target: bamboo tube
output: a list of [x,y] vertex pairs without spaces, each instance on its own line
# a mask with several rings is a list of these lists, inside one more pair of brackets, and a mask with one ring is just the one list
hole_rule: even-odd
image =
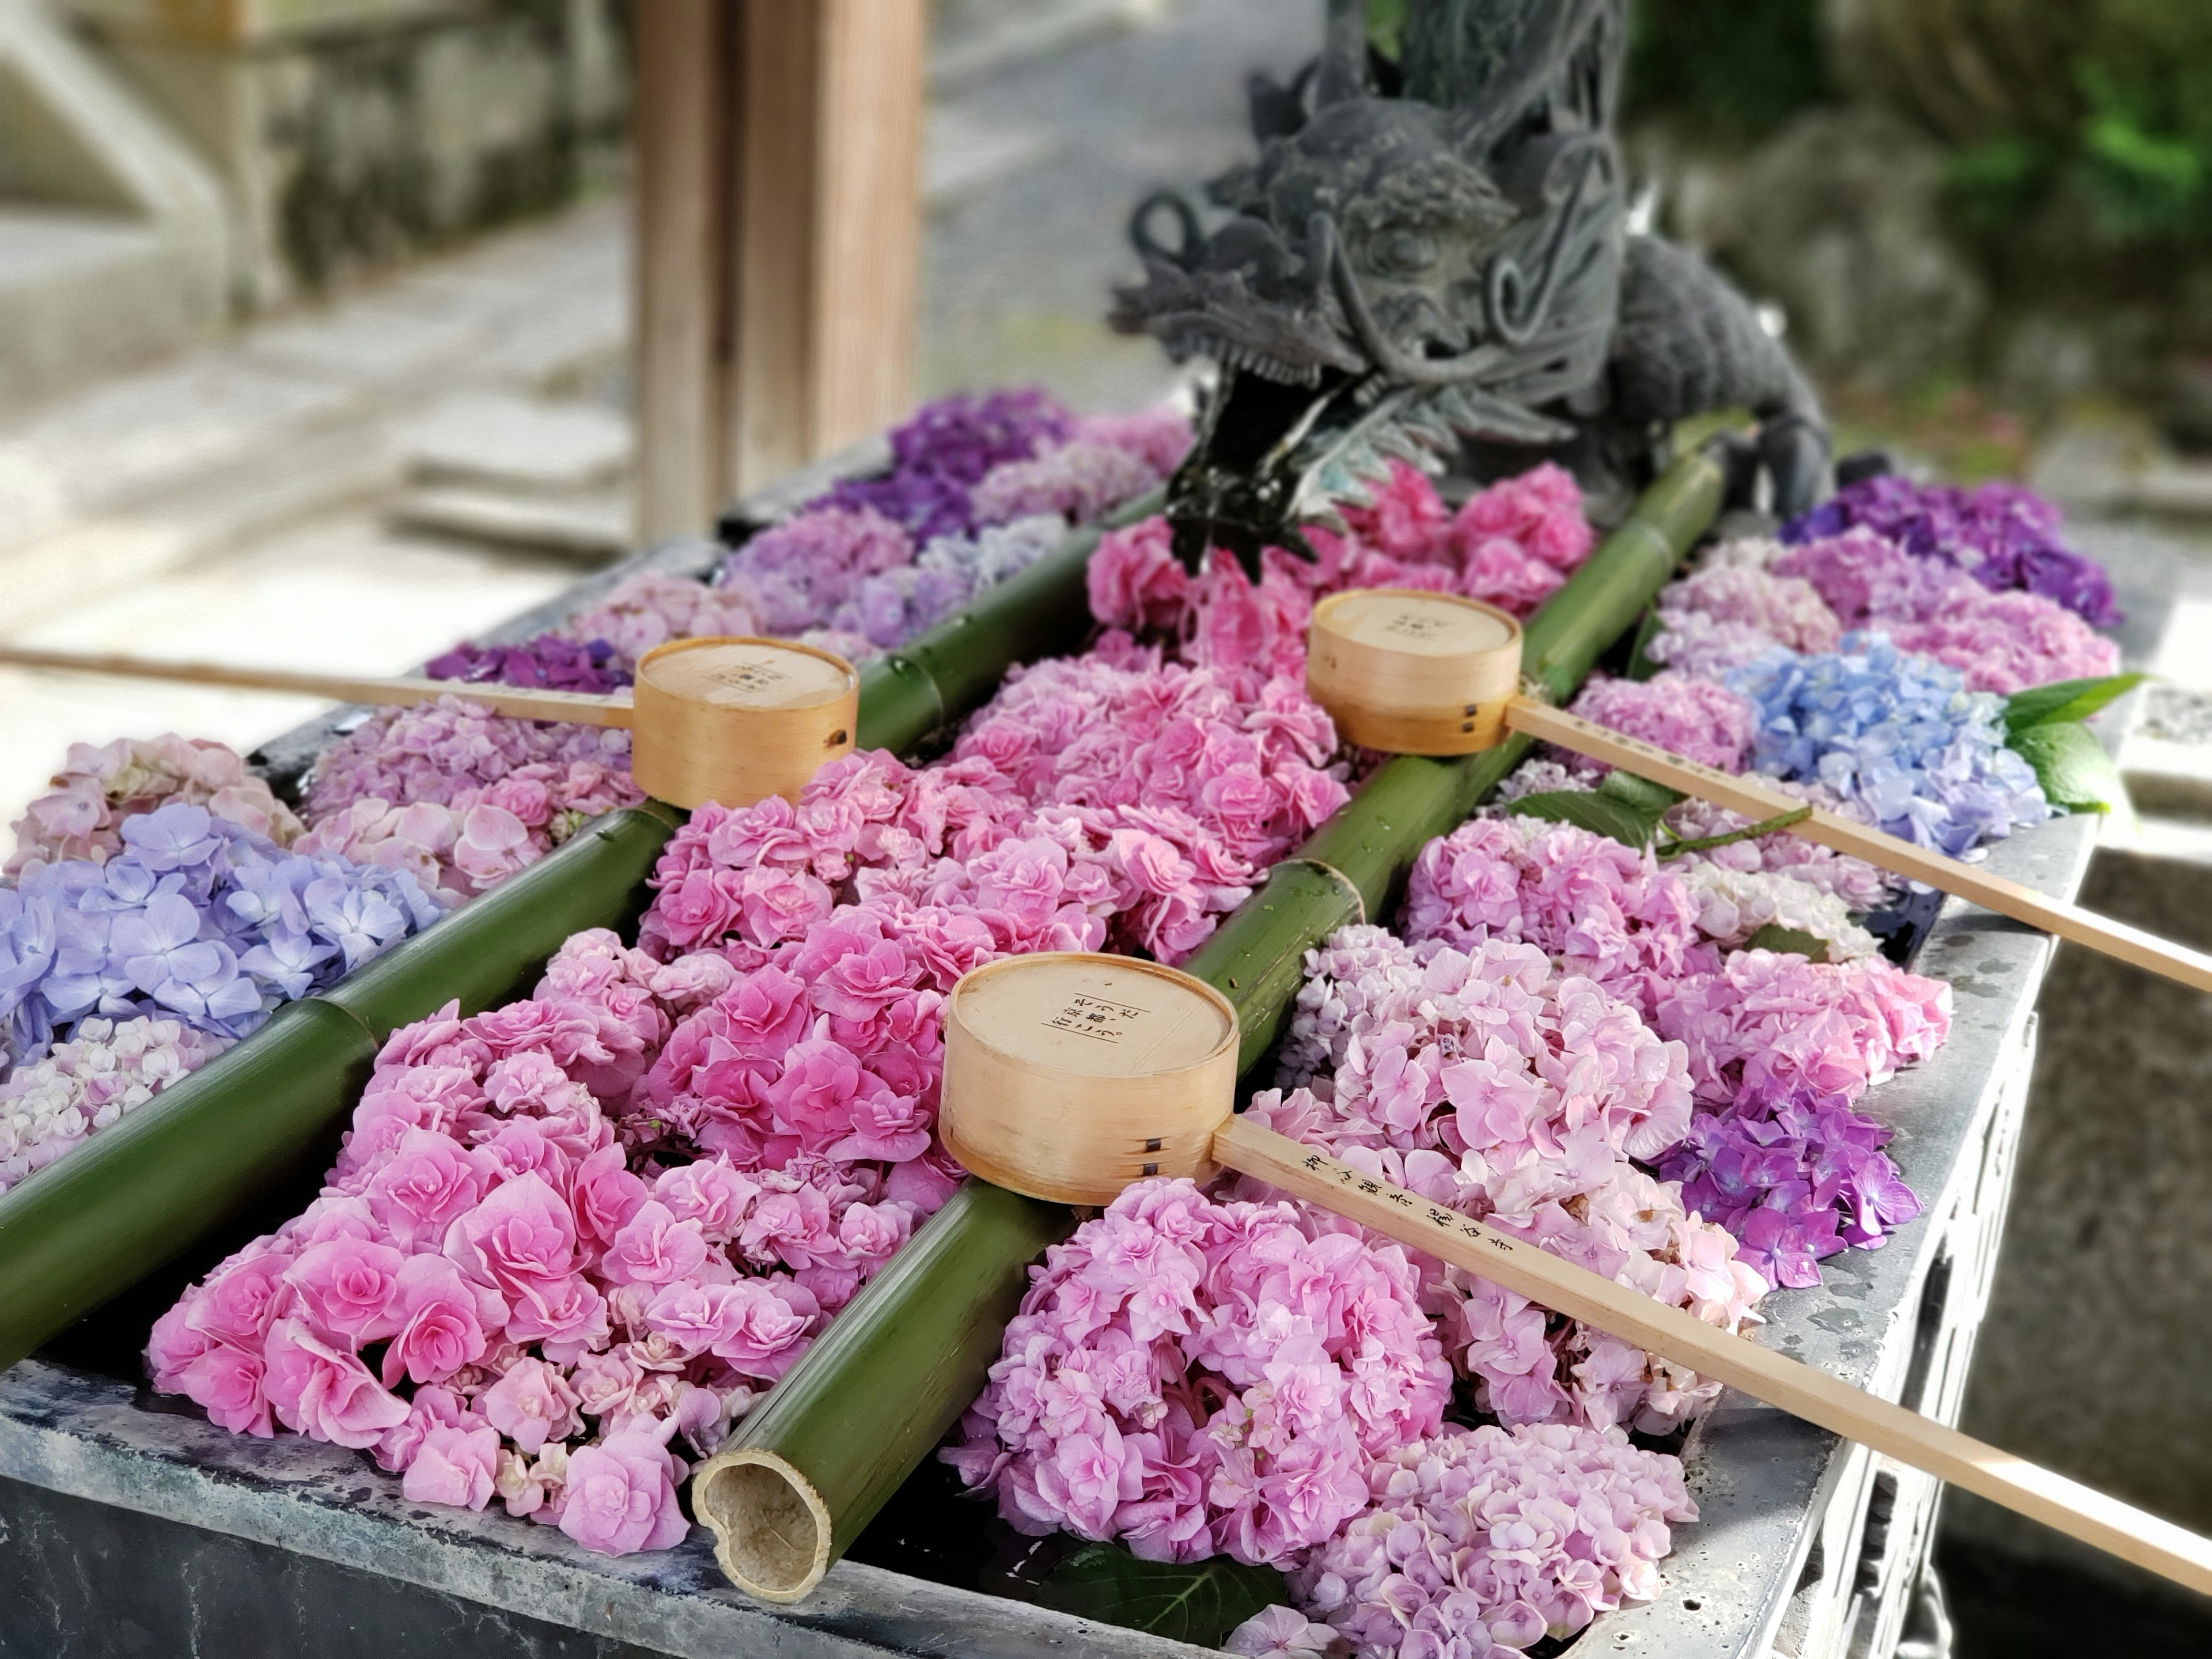
[[[1027,1264],[1073,1229],[1072,1212],[970,1179],[842,1314],[744,1424],[730,1450],[703,1464],[692,1480],[692,1507],[717,1534],[717,1559],[738,1587],[772,1601],[803,1596],[945,1433],[948,1422],[926,1412],[875,1413],[878,1396],[847,1387],[848,1377],[874,1378],[923,1401],[953,1400],[955,1414],[980,1391],[1025,1285]],[[767,1532],[734,1518],[763,1510],[781,1524]],[[865,1317],[868,1305],[901,1310],[900,1318]],[[834,1512],[823,1496],[822,1480],[837,1498]]]
[[633,809],[606,815],[539,863],[368,964],[325,994],[284,1006],[256,1033],[0,1197],[0,1370],[25,1356],[74,1321],[210,1234],[295,1176],[327,1167],[377,1049],[390,1031],[455,1000],[467,1014],[526,992],[545,959],[572,931],[623,921],[672,826],[672,818]]
[[[981,1385],[1036,1250],[989,1223],[991,1187],[971,1177],[884,1273],[865,1287],[694,1480],[694,1504],[719,1537],[775,1544],[774,1555],[739,1557],[726,1540],[717,1556],[738,1586],[784,1601],[805,1596],[957,1419]],[[1226,921],[1184,969],[1225,994],[1239,1016],[1241,1068],[1263,1054],[1303,980],[1303,953],[1344,923],[1381,915],[1423,843],[1460,823],[1530,746],[1515,736],[1493,750],[1451,762],[1396,757]],[[1647,490],[1633,513],[1526,627],[1527,670],[1556,697],[1570,697],[1601,654],[1636,621],[1718,512],[1723,479],[1717,462],[1699,453],[1681,459]],[[926,1243],[932,1259],[970,1284],[1005,1288],[996,1310],[953,1300],[901,1266]],[[936,1360],[929,1369],[880,1361],[898,1344]],[[761,1530],[753,1505],[767,1504],[781,1532]],[[1054,1210],[1062,1233],[1073,1224],[1065,1210]]]
[[[279,1011],[262,1030],[73,1152],[0,1195],[0,1370],[37,1348],[70,1323],[204,1240],[303,1169],[325,1167],[381,1039],[453,1000],[471,1012],[527,993],[546,958],[578,930],[629,927],[650,895],[642,884],[681,814],[653,803],[600,817],[551,854],[320,994]],[[1030,569],[985,593],[957,617],[862,671],[856,734],[860,746],[909,748],[988,696],[1019,654],[1080,639],[1090,625],[1082,583],[1096,531],[1080,531]],[[1124,508],[1119,518],[1158,510],[1158,492]],[[424,681],[445,695],[456,683]]]

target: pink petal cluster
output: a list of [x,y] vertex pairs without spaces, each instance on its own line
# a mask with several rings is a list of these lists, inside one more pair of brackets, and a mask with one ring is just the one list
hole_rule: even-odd
[[510,719],[454,697],[431,704],[380,712],[323,753],[307,782],[307,814],[312,828],[298,845],[303,852],[407,871],[448,905],[461,903],[539,859],[592,817],[643,799],[629,773],[629,733],[624,730]]
[[1797,576],[1778,575],[1768,568],[1775,550],[1769,544],[1736,542],[1719,544],[1703,557],[1697,571],[1662,589],[1656,605],[1662,629],[1646,648],[1652,659],[1697,677],[1717,680],[1729,670],[1753,660],[1778,645],[1802,653],[1836,650],[1844,627],[1814,585]]
[[983,1393],[963,1420],[963,1443],[942,1453],[970,1487],[994,1490],[1002,1517],[1020,1532],[1120,1540],[1142,1559],[1188,1562],[1224,1552],[1245,1563],[1284,1563],[1331,1536],[1367,1505],[1370,1462],[1437,1429],[1450,1374],[1419,1305],[1415,1270],[1400,1247],[1370,1245],[1349,1225],[1288,1203],[1218,1202],[1185,1181],[1151,1180],[1133,1186],[1037,1267]]
[[100,864],[122,850],[121,821],[173,801],[197,805],[283,846],[289,846],[303,830],[300,820],[273,794],[264,781],[247,772],[243,757],[220,743],[167,733],[149,740],[118,739],[102,746],[73,744],[48,793],[33,799],[13,827],[16,843],[5,865],[6,876],[21,876],[30,865],[83,860]]
[[1492,939],[1534,945],[1567,973],[1593,980],[1649,1017],[1661,997],[1681,977],[1717,969],[1719,957],[1699,938],[1698,902],[1678,878],[1646,854],[1572,825],[1513,815],[1473,820],[1423,848],[1409,878],[1403,921],[1404,937],[1415,943],[1437,939],[1467,951]]
[[1541,1638],[1571,1638],[1600,1613],[1657,1594],[1657,1563],[1670,1549],[1669,1525],[1697,1519],[1677,1457],[1634,1448],[1621,1431],[1551,1425],[1513,1429],[1454,1427],[1377,1460],[1369,1473],[1373,1507],[1290,1574],[1298,1606],[1344,1633],[1362,1659],[1515,1659]]
[[155,1324],[147,1356],[156,1389],[190,1396],[232,1431],[268,1436],[278,1426],[375,1454],[415,1500],[481,1508],[494,1496],[604,1554],[667,1547],[688,1530],[675,1497],[685,1465],[667,1449],[676,1435],[708,1452],[758,1389],[786,1369],[819,1322],[822,1306],[778,1248],[788,1208],[872,1199],[902,1237],[914,1218],[900,1200],[840,1191],[810,1171],[742,1174],[723,1158],[671,1166],[626,1155],[612,1118],[679,1019],[728,986],[734,975],[717,958],[664,966],[599,930],[570,939],[532,999],[464,1020],[453,1007],[393,1035],[384,1047],[322,1195],[301,1215],[225,1261]]
[[1991,592],[1973,578],[1936,560],[1917,558],[1873,532],[1862,527],[1779,551],[1771,564],[1778,576],[1802,579],[1819,590],[1847,629],[1887,633],[1899,650],[1933,658],[1960,671],[1969,690],[2004,694],[2062,679],[2108,675],[2117,672],[2120,661],[2118,643],[2096,633],[2076,612],[2041,594],[2023,591]]
[[583,642],[604,641],[633,662],[659,645],[680,638],[757,635],[764,630],[746,593],[665,572],[646,571],[624,579],[593,605],[570,617],[553,630],[564,637]]
[[[1492,940],[1463,953],[1437,942],[1409,947],[1378,927],[1343,928],[1313,953],[1281,1057],[1281,1089],[1255,1095],[1247,1111],[1269,1127],[1726,1328],[1738,1328],[1768,1285],[1739,1261],[1729,1234],[1684,1212],[1678,1188],[1637,1169],[1681,1139],[1690,1122],[1691,1091],[1680,1048],[1661,1041],[1629,1006],[1581,975],[1561,975],[1535,946]],[[1544,1310],[1473,1275],[1419,1255],[1431,1311],[1442,1317],[1447,1352],[1478,1384],[1477,1401],[1506,1423],[1565,1421],[1667,1431],[1711,1400],[1718,1387],[1572,1322],[1553,1329]]]
[[[1732,773],[1741,772],[1753,738],[1754,714],[1747,701],[1718,683],[1669,668],[1644,682],[1593,674],[1571,705],[1571,712],[1601,726],[1652,744],[1693,761]],[[1603,773],[1610,767],[1580,757],[1565,757],[1577,769]]]
[[118,1020],[83,1018],[40,1060],[18,1066],[0,1081],[0,1193],[80,1145],[228,1047],[228,1040],[197,1030],[173,1019],[143,1017]]
[[1753,949],[1731,954],[1717,971],[1688,976],[1660,998],[1653,1023],[1662,1035],[1686,1046],[1689,1073],[1699,1102],[1725,1107],[1747,1087],[1783,1086],[1801,1079],[1812,1089],[1852,1103],[1903,1066],[1930,1056],[1948,1036],[1952,1012],[1952,988],[1947,982],[1905,972],[1879,957],[1844,963],[1814,964],[1799,956]]
[[879,753],[852,757],[823,769],[794,805],[774,799],[735,813],[704,807],[671,842],[654,878],[662,892],[641,938],[662,953],[713,946],[755,952],[797,937],[842,897],[969,912],[998,951],[1133,946],[1172,961],[1194,950],[1273,861],[1343,803],[1345,787],[1320,765],[1334,745],[1329,721],[1292,684],[1265,684],[1253,703],[1241,702],[1228,677],[1137,653],[1127,667],[1095,658],[1048,662],[1017,675],[974,720],[945,763],[916,772]]
[[1078,416],[1073,436],[1079,442],[1111,446],[1139,458],[1158,478],[1165,478],[1182,463],[1194,438],[1189,420],[1171,404],[1158,404],[1127,415],[1103,414]]
[[970,504],[978,524],[1001,524],[1035,514],[1054,514],[1076,524],[1094,520],[1120,503],[1143,494],[1162,482],[1166,474],[1148,463],[1144,455],[1115,444],[1079,438],[1068,443],[1049,447],[1031,459],[1000,463],[974,488]]
[[1412,586],[1459,592],[1527,616],[1554,592],[1588,556],[1594,540],[1571,477],[1549,463],[1491,486],[1449,514],[1426,477],[1396,462],[1370,507],[1345,510],[1345,534],[1310,527],[1305,534],[1318,558],[1310,562],[1276,548],[1265,550],[1260,582],[1253,584],[1228,554],[1217,552],[1205,574],[1194,578],[1175,560],[1164,520],[1151,520],[1106,537],[1090,564],[1089,589],[1093,616],[1109,627],[1168,639],[1191,663],[1259,674],[1304,678],[1304,633],[1314,600],[1333,592],[1359,586]]

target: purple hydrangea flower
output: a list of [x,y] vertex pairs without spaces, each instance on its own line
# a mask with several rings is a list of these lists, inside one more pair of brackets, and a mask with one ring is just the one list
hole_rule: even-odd
[[35,1060],[63,1030],[86,1018],[173,1017],[208,1035],[233,1039],[254,1030],[279,1003],[313,993],[444,913],[407,872],[292,853],[198,805],[175,802],[122,823],[123,852],[103,864],[70,860],[29,870],[18,888],[0,889],[0,1014],[13,1064]]
[[1000,463],[1030,459],[1045,444],[1065,441],[1076,429],[1073,415],[1041,389],[1029,388],[975,396],[957,395],[927,403],[890,435],[893,462],[890,471],[878,477],[842,481],[807,508],[869,509],[897,524],[922,543],[941,535],[964,535],[972,530],[971,489]]
[[2061,514],[2055,505],[2019,485],[1997,481],[1970,489],[1945,485],[1921,485],[1895,475],[1881,475],[1856,483],[1784,526],[1780,539],[1792,544],[1841,534],[1856,525],[1869,528],[1918,556],[1940,560],[1968,573],[1992,591],[2023,590],[2051,598],[2094,626],[2108,627],[2122,620],[2107,574],[2098,563],[2064,547],[2061,537]]
[[605,639],[580,641],[547,632],[520,645],[478,645],[465,641],[426,664],[424,672],[430,678],[603,694],[632,684],[634,665]]
[[1808,1288],[1820,1283],[1817,1261],[1850,1246],[1879,1249],[1887,1232],[1918,1215],[1921,1205],[1884,1149],[1891,1129],[1853,1110],[1845,1097],[1820,1091],[1801,1081],[1749,1085],[1721,1112],[1696,1114],[1684,1140],[1659,1162],[1660,1177],[1681,1182],[1683,1206],[1726,1227],[1741,1242],[1739,1257],[1775,1285]]

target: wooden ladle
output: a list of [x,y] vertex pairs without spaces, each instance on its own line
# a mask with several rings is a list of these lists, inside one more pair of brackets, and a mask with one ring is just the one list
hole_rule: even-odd
[[1109,1203],[1127,1182],[1152,1176],[1206,1177],[1231,1169],[1487,1279],[1505,1289],[2203,1593],[2212,1593],[2212,1541],[1822,1373],[1234,1114],[1237,1023],[1234,1007],[1212,987],[1173,969],[1107,955],[1042,954],[1005,959],[966,975],[947,1003],[940,1130],[948,1150],[976,1175],[1032,1197],[1073,1204]]
[[348,702],[407,707],[453,696],[506,716],[632,729],[632,776],[647,794],[688,810],[710,801],[741,807],[775,794],[793,799],[823,763],[852,750],[858,714],[858,676],[849,662],[826,651],[787,641],[744,636],[709,636],[670,641],[650,651],[640,660],[631,690],[610,696],[416,678],[373,678],[0,647],[0,665],[313,695]]
[[1367,589],[1334,594],[1316,605],[1308,635],[1308,691],[1350,742],[1393,753],[1454,757],[1488,750],[1518,732],[1761,822],[1791,815],[1789,832],[2201,991],[2212,991],[2212,958],[1984,870],[1792,797],[1754,777],[1727,774],[1537,701],[1520,691],[1522,629],[1511,615],[1476,601],[1421,590]]

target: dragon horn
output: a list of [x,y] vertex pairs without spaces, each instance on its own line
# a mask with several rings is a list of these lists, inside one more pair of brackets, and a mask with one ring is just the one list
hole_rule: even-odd
[[[1565,58],[1594,27],[1610,27],[1616,37],[1623,36],[1626,13],[1619,0],[1559,0],[1559,3],[1539,9],[1523,37],[1502,69],[1474,88],[1453,88],[1451,103],[1456,106],[1454,124],[1462,149],[1470,155],[1481,155],[1513,128],[1558,76]],[[1616,75],[1608,70],[1606,90],[1608,106]]]
[[1364,0],[1328,0],[1326,40],[1316,90],[1316,104],[1322,106],[1366,95],[1366,9]]

